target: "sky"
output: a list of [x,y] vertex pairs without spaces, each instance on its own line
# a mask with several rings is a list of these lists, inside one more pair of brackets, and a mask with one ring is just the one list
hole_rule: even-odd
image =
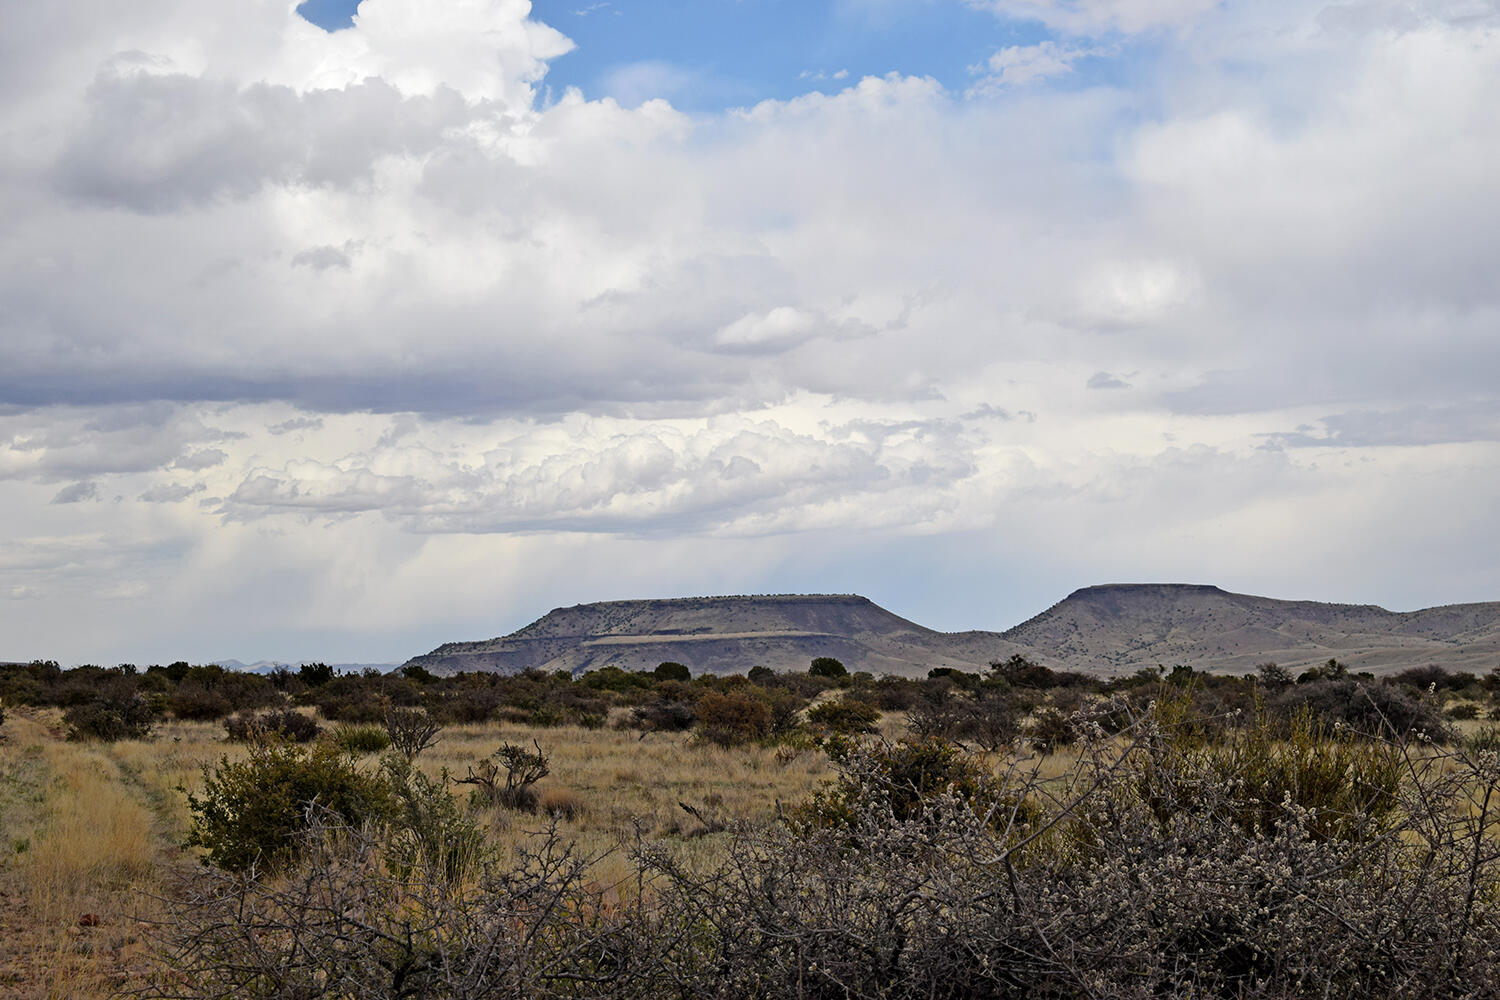
[[398,662],[448,641],[500,636],[559,606],[604,599],[782,592],[860,593],[903,616],[943,630],[1008,628],[1091,583],[1187,582],[1276,597],[1416,607],[1500,598],[1500,3],[1495,0],[566,0],[311,0],[54,0],[0,6],[0,660]]

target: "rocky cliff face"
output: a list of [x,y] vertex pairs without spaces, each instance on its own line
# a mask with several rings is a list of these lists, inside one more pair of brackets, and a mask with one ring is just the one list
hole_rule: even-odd
[[742,673],[759,664],[779,670],[803,670],[814,656],[835,656],[852,671],[921,676],[941,665],[975,672],[1017,653],[1050,666],[1107,674],[1129,674],[1138,669],[1186,663],[1205,670],[1244,672],[1269,659],[1295,670],[1337,657],[1357,670],[1382,671],[1429,663],[1482,672],[1500,665],[1500,603],[1455,605],[1410,612],[1392,612],[1375,606],[1282,600],[1230,593],[1212,585],[1112,584],[1081,589],[1041,614],[1005,632],[942,633],[915,624],[855,595],[776,595],[603,602],[556,609],[512,635],[482,641],[449,643],[409,661],[438,673],[478,670],[512,673],[531,668],[577,672],[612,664],[628,670],[651,669],[666,659],[685,663],[696,672]]

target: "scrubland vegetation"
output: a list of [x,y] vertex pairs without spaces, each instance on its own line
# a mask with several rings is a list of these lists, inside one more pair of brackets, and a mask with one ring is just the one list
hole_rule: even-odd
[[1500,702],[1500,679],[1423,668],[1378,681],[1331,663],[1295,677],[1269,663],[1251,678],[1212,677],[1183,666],[1105,682],[1012,658],[981,675],[938,669],[923,681],[849,674],[825,659],[803,672],[693,678],[677,663],[640,675],[609,668],[584,675],[338,675],[317,663],[263,677],[195,666],[60,669],[49,662],[0,669],[0,997],[873,997],[1485,997],[1500,992],[1500,734],[1485,721]]

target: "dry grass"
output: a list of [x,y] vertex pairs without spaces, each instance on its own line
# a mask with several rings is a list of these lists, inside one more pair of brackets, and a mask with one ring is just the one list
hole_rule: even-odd
[[[57,713],[11,710],[0,747],[0,1000],[97,1000],[132,982],[143,960],[140,921],[156,913],[152,899],[173,867],[192,862],[181,847],[188,825],[185,793],[201,785],[203,766],[244,756],[245,746],[225,743],[221,724],[172,722],[161,726],[152,740],[107,744],[67,743]],[[501,848],[520,846],[554,816],[565,836],[598,860],[595,874],[603,885],[624,879],[630,868],[623,849],[638,838],[668,838],[689,859],[712,859],[722,850],[723,836],[701,836],[705,825],[679,805],[684,802],[716,825],[758,824],[774,819],[778,805],[804,798],[829,772],[821,752],[699,746],[681,734],[640,734],[632,731],[487,725],[444,729],[437,745],[419,757],[419,765],[435,776],[445,769],[458,776],[504,742],[542,745],[550,760],[551,774],[537,786],[543,815],[491,812],[486,827]]]

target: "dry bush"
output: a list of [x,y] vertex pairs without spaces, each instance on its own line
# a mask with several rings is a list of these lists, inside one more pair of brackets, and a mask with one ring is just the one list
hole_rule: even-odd
[[390,745],[410,763],[423,751],[429,749],[438,742],[437,735],[441,729],[441,725],[431,718],[425,710],[412,708],[388,707],[385,712],[383,722]]
[[258,714],[237,714],[225,720],[224,725],[227,739],[231,742],[250,742],[262,739],[282,739],[298,743],[312,742],[323,730],[311,717],[291,709],[277,709]]
[[548,759],[538,743],[533,740],[534,752],[520,745],[505,743],[491,755],[470,766],[466,777],[455,779],[456,783],[474,786],[475,803],[480,806],[497,807],[526,812],[536,812],[538,803],[537,794],[533,786],[550,772]]
[[708,692],[697,703],[697,713],[701,726],[701,736],[709,742],[725,747],[733,746],[765,738],[771,731],[772,713],[770,704],[764,699],[752,694],[731,691],[726,693]]
[[163,996],[301,999],[314,996],[511,997],[1117,998],[1487,997],[1500,973],[1500,757],[1491,751],[1452,750],[1320,732],[1313,721],[1284,741],[1262,720],[1228,728],[1175,718],[1166,705],[1114,736],[1080,717],[1077,766],[1056,777],[1021,759],[994,775],[952,746],[850,747],[838,755],[837,820],[744,829],[715,854],[685,853],[664,844],[641,844],[625,884],[601,884],[552,830],[538,848],[462,881],[441,877],[428,862],[392,870],[376,835],[335,824],[309,831],[306,865],[289,879],[244,879],[208,871],[179,898],[173,924],[163,928]]

